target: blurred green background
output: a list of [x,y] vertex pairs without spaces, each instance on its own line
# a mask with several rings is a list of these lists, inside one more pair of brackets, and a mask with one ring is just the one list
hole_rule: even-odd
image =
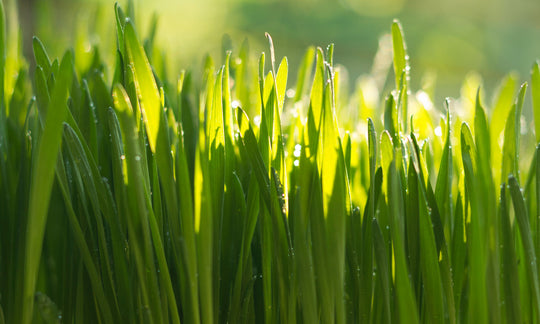
[[[429,80],[435,80],[435,105],[441,107],[444,96],[458,97],[461,83],[469,72],[476,71],[482,78],[489,94],[504,75],[511,71],[518,72],[521,80],[528,80],[531,64],[540,56],[540,0],[441,0],[437,1],[419,0],[336,0],[332,1],[312,0],[155,0],[151,1],[136,0],[136,18],[140,34],[146,35],[153,12],[158,16],[157,45],[167,53],[169,63],[178,68],[200,67],[204,54],[210,53],[220,62],[223,34],[230,35],[234,45],[239,46],[244,39],[248,38],[252,54],[268,50],[264,32],[268,32],[273,36],[277,57],[287,56],[293,71],[297,68],[299,61],[308,45],[325,46],[332,42],[336,44],[335,61],[347,67],[353,85],[357,76],[370,73],[380,37],[389,32],[392,20],[396,18],[402,22],[410,56],[412,85],[417,90],[425,75],[430,75]],[[76,41],[90,50],[92,44],[109,44],[111,51],[102,55],[113,57],[115,37],[113,11],[114,1],[98,0],[72,1],[50,0],[18,0],[19,15],[23,25],[26,52],[31,51],[28,42],[33,34],[38,35],[55,57]],[[91,37],[81,40],[80,35],[88,35],[89,30]]]

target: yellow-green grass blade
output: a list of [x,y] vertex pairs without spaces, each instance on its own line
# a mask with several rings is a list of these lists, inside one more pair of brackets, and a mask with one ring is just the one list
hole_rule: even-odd
[[[182,129],[180,126],[178,135],[179,141],[176,146],[175,171],[178,198],[180,210],[180,228],[176,229],[173,219],[169,219],[171,231],[174,233],[180,230],[180,232],[175,240],[179,245],[183,239],[184,248],[176,252],[179,253],[183,252],[186,271],[186,279],[188,287],[184,300],[190,309],[185,318],[188,322],[195,323],[200,323],[199,304],[199,292],[197,279],[197,258],[196,239],[194,221],[194,216],[193,195],[187,160],[185,152],[184,141],[182,134]],[[176,258],[181,257],[178,254]],[[181,265],[177,264],[178,268]]]
[[438,174],[435,189],[435,195],[443,223],[447,231],[445,234],[449,235],[450,226],[452,218],[453,204],[452,198],[453,166],[453,161],[451,137],[451,122],[449,109],[447,104],[446,122],[446,133],[444,146],[440,162]]
[[504,132],[504,140],[502,152],[502,158],[501,181],[507,178],[509,174],[514,174],[519,183],[519,157],[521,121],[521,112],[524,100],[527,83],[524,83],[521,87],[516,101],[509,113],[507,117]]
[[156,219],[152,209],[149,192],[146,182],[142,180],[143,176],[140,147],[140,141],[136,129],[132,107],[126,92],[120,85],[115,85],[114,92],[115,107],[120,117],[120,123],[124,137],[126,161],[128,174],[128,193],[130,201],[130,206],[138,206],[132,212],[139,218],[134,220],[128,219],[128,228],[131,233],[142,236],[141,246],[137,248],[138,244],[133,241],[136,257],[137,269],[142,285],[144,302],[149,305],[148,320],[154,322],[162,321],[162,307],[157,284],[157,272],[153,264],[154,252],[157,258],[160,280],[166,283],[163,288],[166,292],[173,323],[179,323],[179,318],[172,286]]
[[135,86],[140,99],[141,110],[148,137],[149,142],[152,152],[156,152],[158,137],[161,127],[161,101],[157,85],[155,80],[147,57],[136,35],[133,22],[127,20],[125,26],[125,43],[127,55],[129,59],[129,63],[133,69],[135,77],[134,78]]
[[36,158],[34,162],[30,192],[28,221],[26,237],[25,262],[22,308],[22,323],[31,323],[33,311],[34,292],[40,260],[48,207],[54,178],[55,167],[58,153],[60,148],[62,132],[62,125],[67,113],[67,107],[66,102],[68,94],[68,89],[71,83],[73,62],[71,52],[66,52],[62,60],[57,81],[51,97],[50,107],[54,107],[54,113],[47,114],[45,121],[43,133],[36,152]]
[[211,188],[209,184],[209,170],[207,153],[200,144],[196,152],[194,184],[194,206],[195,230],[197,237],[197,251],[199,283],[199,300],[201,312],[201,323],[213,323],[215,316],[214,312],[213,275],[213,260],[214,242],[213,231],[216,224],[214,223],[213,206]]
[[309,322],[320,322],[317,299],[317,290],[314,263],[314,256],[311,237],[309,234],[311,209],[315,207],[312,201],[314,189],[311,188],[318,185],[315,181],[314,173],[318,173],[313,163],[313,159],[310,161],[306,156],[305,147],[300,155],[300,167],[304,171],[298,174],[300,187],[295,195],[294,206],[291,211],[295,216],[293,225],[294,245],[297,265],[298,291],[302,308],[302,315],[305,320]]
[[535,125],[536,143],[540,143],[540,67],[538,61],[533,64],[531,75],[531,88],[533,109],[534,123]]
[[306,80],[309,80],[311,76],[311,73],[315,57],[315,51],[316,51],[314,47],[309,47],[303,57],[298,69],[294,102],[300,101],[303,97],[306,86]]
[[537,224],[536,233],[536,247],[537,253],[540,253],[540,221],[538,218],[540,218],[540,156],[540,145],[539,143],[536,147],[536,175],[535,173],[536,179],[536,213],[537,219],[536,224]]
[[491,153],[493,162],[492,167],[495,177],[494,182],[498,184],[506,179],[505,178],[499,179],[499,175],[497,171],[501,163],[502,154],[500,138],[504,135],[503,131],[513,103],[515,90],[518,85],[518,80],[516,74],[510,73],[501,81],[493,97],[490,116],[490,125]]
[[410,70],[409,61],[409,57],[407,53],[407,49],[403,35],[402,25],[395,19],[392,25],[392,35],[393,63],[395,79],[395,88],[399,93],[398,107],[401,107],[401,119],[402,131],[407,131],[408,111],[408,93],[409,85],[408,87]]
[[171,152],[171,147],[165,114],[162,109],[162,102],[152,70],[147,57],[137,37],[132,23],[127,20],[125,28],[125,43],[130,64],[134,71],[134,80],[137,96],[140,100],[142,115],[151,151],[155,154],[160,180],[163,186],[167,212],[175,218],[178,214],[178,209],[174,179],[173,162]]
[[[314,79],[313,80],[310,95],[310,105],[309,112],[313,117],[313,124],[318,132],[322,114],[322,110],[324,89],[325,80],[324,77],[324,55],[321,48],[317,48]],[[309,144],[311,145],[311,141]]]

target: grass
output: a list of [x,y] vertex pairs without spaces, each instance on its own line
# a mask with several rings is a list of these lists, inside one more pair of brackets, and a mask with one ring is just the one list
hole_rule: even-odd
[[510,74],[493,95],[492,105],[485,106],[484,90],[464,91],[460,99],[445,101],[444,110],[433,109],[427,91],[410,89],[410,69],[403,31],[397,20],[391,26],[393,72],[384,71],[385,85],[371,85],[382,76],[370,75],[349,94],[345,69],[334,63],[334,47],[308,49],[298,69],[296,84],[289,80],[288,59],[276,60],[273,39],[267,34],[270,52],[254,58],[247,45],[226,53],[221,66],[208,57],[200,80],[191,71],[169,71],[155,41],[155,24],[145,39],[137,31],[138,24],[116,4],[117,48],[112,66],[101,59],[98,47],[90,64],[78,64],[79,51],[68,50],[61,60],[51,59],[39,38],[34,39],[34,58],[23,58],[15,42],[8,41],[4,8],[0,5],[0,93],[0,286],[0,323],[166,323],[420,323],[490,323],[538,322],[540,318],[540,287],[537,254],[540,248],[540,161],[537,157],[540,147],[540,66],[533,64],[530,84],[534,122],[523,121],[528,85],[524,83],[515,96],[517,80]]

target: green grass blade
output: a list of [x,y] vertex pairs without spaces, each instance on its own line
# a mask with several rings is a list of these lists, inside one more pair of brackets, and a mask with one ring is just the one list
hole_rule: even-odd
[[25,263],[22,308],[22,323],[31,323],[33,311],[34,292],[40,260],[48,208],[54,177],[54,172],[58,153],[60,148],[62,132],[62,125],[67,113],[66,101],[71,83],[73,62],[71,52],[67,52],[63,57],[58,78],[51,99],[50,107],[54,107],[54,113],[47,114],[42,137],[38,145],[32,178],[30,193],[28,226],[27,224]]
[[511,111],[509,112],[504,131],[504,142],[503,146],[501,180],[506,179],[509,174],[513,174],[518,175],[517,179],[519,183],[519,154],[521,130],[521,112],[524,100],[527,85],[525,82],[521,87],[516,102],[512,107]]
[[306,81],[310,79],[314,60],[316,51],[314,47],[309,47],[303,57],[298,70],[297,75],[297,80],[295,89],[296,89],[294,100],[295,103],[301,100],[304,94]]
[[384,321],[391,324],[392,315],[392,311],[390,299],[391,288],[390,283],[390,271],[387,259],[388,252],[386,250],[385,243],[381,229],[378,223],[376,218],[372,219],[373,229],[373,234],[375,258],[377,263],[378,277],[381,277],[382,288],[384,299]]
[[155,153],[158,139],[158,134],[160,130],[161,114],[161,101],[157,85],[152,72],[149,61],[145,54],[144,49],[140,43],[136,35],[133,23],[127,20],[125,27],[125,44],[130,64],[132,64],[135,76],[135,86],[139,95],[142,113],[146,129],[151,150]]
[[398,313],[397,316],[402,323],[419,323],[418,307],[416,304],[416,300],[407,264],[406,249],[405,250],[406,242],[404,238],[405,233],[403,228],[399,225],[404,218],[404,208],[401,184],[394,159],[389,167],[386,179],[388,188],[388,202],[391,215],[391,230],[392,240],[395,258],[395,275],[396,299]]
[[476,147],[469,128],[467,124],[463,123],[461,129],[461,149],[463,165],[465,173],[465,181],[467,193],[470,195],[471,213],[471,221],[468,238],[469,264],[470,269],[469,274],[469,310],[476,310],[468,312],[469,320],[473,322],[486,322],[488,314],[487,309],[486,280],[486,253],[485,228],[485,221],[482,207],[483,203],[481,195],[484,191],[482,183],[478,176],[478,162]]
[[415,148],[414,153],[411,157],[414,163],[409,167],[413,167],[413,176],[418,177],[418,196],[419,216],[418,214],[419,226],[420,265],[424,287],[426,311],[426,320],[433,322],[440,322],[444,320],[446,316],[445,312],[444,293],[442,280],[438,262],[439,255],[435,238],[434,229],[435,225],[432,221],[430,214],[423,173],[419,163],[421,158],[414,134],[411,134]]
[[451,123],[449,110],[447,107],[446,120],[446,136],[438,174],[435,189],[435,194],[441,217],[446,229],[450,228],[452,213],[452,201],[451,196],[452,192],[453,170],[453,159],[451,137]]
[[501,185],[499,211],[501,239],[500,249],[501,251],[501,281],[503,284],[503,290],[502,299],[506,313],[507,322],[522,322],[522,317],[519,287],[518,263],[517,261],[516,252],[514,248],[515,240],[513,227],[510,221],[510,214],[507,206],[506,191],[505,185]]
[[536,316],[540,316],[540,282],[538,274],[537,257],[533,242],[529,220],[523,196],[517,180],[513,175],[510,175],[508,179],[511,194],[514,207],[515,215],[519,228],[525,255],[525,266],[529,283],[531,287],[533,298],[533,307],[535,310]]
[[534,62],[531,73],[531,88],[532,98],[533,110],[535,129],[536,139],[536,143],[540,143],[540,67],[539,62]]
[[43,70],[46,76],[49,77],[51,73],[51,63],[48,55],[43,44],[40,40],[39,38],[35,37],[33,39],[33,47],[35,62],[36,60],[36,65],[41,67]]
[[[134,235],[140,235],[141,240],[131,240],[135,256],[136,269],[141,283],[141,295],[148,312],[146,320],[158,323],[162,321],[161,309],[156,271],[154,267],[154,248],[160,250],[159,235],[156,230],[155,219],[151,207],[148,185],[144,178],[142,167],[141,143],[136,129],[133,111],[128,95],[120,85],[116,85],[114,89],[114,104],[118,114],[125,145],[125,153],[128,175],[128,195],[131,208],[130,212],[135,216],[128,219],[128,231]],[[159,252],[157,254],[160,267],[167,267],[162,264]],[[152,245],[152,238],[155,245]]]
[[409,58],[407,53],[407,49],[403,35],[403,31],[400,23],[395,19],[392,25],[393,65],[394,67],[395,83],[396,89],[399,93],[399,98],[398,102],[401,107],[401,124],[403,125],[402,130],[407,132],[408,110],[408,92],[409,86],[408,87],[410,71]]

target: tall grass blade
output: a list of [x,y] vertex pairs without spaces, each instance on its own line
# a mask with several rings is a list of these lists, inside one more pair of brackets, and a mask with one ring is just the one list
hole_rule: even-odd
[[34,293],[41,256],[41,252],[49,203],[54,177],[54,172],[58,153],[60,148],[62,132],[62,125],[67,113],[67,107],[66,102],[68,94],[68,88],[71,83],[72,73],[71,75],[73,61],[71,52],[66,52],[61,62],[58,78],[52,93],[50,107],[54,107],[54,113],[48,113],[44,126],[43,134],[37,148],[33,171],[30,191],[27,232],[26,237],[24,277],[21,323],[30,323],[32,319],[34,298]]

